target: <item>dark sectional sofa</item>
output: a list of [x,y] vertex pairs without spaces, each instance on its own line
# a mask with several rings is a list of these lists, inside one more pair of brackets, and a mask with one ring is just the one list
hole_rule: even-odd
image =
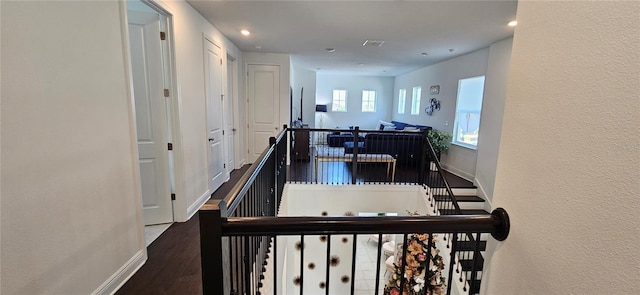
[[[402,130],[406,128],[407,127],[411,127],[416,128],[422,130],[426,130],[424,129],[431,130],[432,128],[433,127],[423,125],[419,125],[407,123],[396,121],[390,121],[395,125],[395,129],[398,130]],[[382,130],[384,126],[381,124],[379,129]]]
[[[352,133],[350,132],[337,132],[337,134],[335,133],[331,134],[327,134],[327,142],[328,146],[333,147],[343,147],[344,143],[347,142],[353,142],[354,137]],[[363,136],[359,136],[359,141],[364,141],[364,137]]]
[[[358,153],[377,154],[388,154],[396,158],[398,164],[419,163],[424,149],[424,142],[422,141],[424,132],[416,131],[412,132],[395,133],[387,132],[373,133],[369,132],[364,137],[359,135],[358,142]],[[350,154],[354,152],[353,134],[349,131],[336,134],[327,134],[327,140],[329,147],[345,147],[345,154]],[[406,127],[413,127],[423,131],[433,129],[429,126],[411,124],[395,121],[391,121],[395,126],[395,130],[402,130]],[[381,125],[379,130],[383,130],[383,125]]]
[[400,164],[405,164],[420,160],[420,158],[423,153],[424,147],[423,136],[421,132],[414,132],[401,134],[395,133],[373,133],[365,135],[364,148],[368,154],[388,154],[396,158],[397,162]]

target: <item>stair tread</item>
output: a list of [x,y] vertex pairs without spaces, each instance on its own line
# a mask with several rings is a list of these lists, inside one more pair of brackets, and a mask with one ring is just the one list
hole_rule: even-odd
[[[475,241],[457,241],[456,244],[456,248],[455,246],[456,251],[472,251],[475,249],[476,243]],[[479,250],[482,251],[486,250],[486,241],[480,241],[479,246]]]
[[[456,195],[455,197],[458,202],[485,202],[485,200],[479,197],[475,196],[458,196]],[[449,196],[447,195],[435,195],[433,196],[436,201],[445,201],[449,200]]]
[[[461,213],[464,215],[489,215],[490,213],[484,210],[480,209],[461,209]],[[439,209],[441,215],[455,215],[455,209]]]
[[464,259],[459,261],[464,271],[472,271],[473,262],[475,261],[476,267],[476,271],[482,271],[484,262],[484,260],[482,256],[479,256],[477,260],[466,260]]
[[472,283],[470,280],[467,280],[468,283],[470,287],[470,291],[469,294],[478,294],[480,291],[480,286],[481,282],[480,280],[476,280],[476,281]]

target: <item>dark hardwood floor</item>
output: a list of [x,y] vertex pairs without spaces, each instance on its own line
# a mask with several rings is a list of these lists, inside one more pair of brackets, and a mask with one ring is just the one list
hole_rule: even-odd
[[[116,294],[120,295],[131,294],[202,294],[201,281],[199,226],[198,215],[196,214],[189,221],[182,223],[174,223],[158,238],[148,247],[148,260],[122,287]],[[232,172],[230,180],[224,184],[212,195],[213,199],[223,199],[250,166],[246,165],[240,169]],[[445,171],[445,176],[452,187],[473,187],[472,183]]]
[[[202,294],[201,280],[199,226],[198,215],[196,214],[189,221],[182,223],[174,223],[148,247],[148,260],[129,280],[116,294],[198,294]],[[246,165],[240,169],[232,171],[229,182],[224,184],[212,195],[212,199],[223,199],[250,166]]]

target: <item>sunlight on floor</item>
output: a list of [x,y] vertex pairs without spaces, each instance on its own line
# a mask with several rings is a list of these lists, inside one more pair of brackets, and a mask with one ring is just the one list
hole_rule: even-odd
[[162,224],[145,226],[144,229],[145,243],[147,247],[155,240],[165,231],[170,227],[172,223],[168,223],[166,224]]

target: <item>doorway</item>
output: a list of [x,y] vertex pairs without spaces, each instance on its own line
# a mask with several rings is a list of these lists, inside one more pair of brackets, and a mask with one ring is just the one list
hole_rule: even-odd
[[203,37],[204,51],[205,85],[207,124],[208,148],[208,156],[209,190],[212,193],[223,184],[227,177],[226,157],[224,152],[225,148],[225,130],[224,117],[226,117],[223,111],[224,103],[224,98],[222,90],[223,84],[222,59],[221,55],[222,49],[211,41],[208,37]]
[[279,101],[280,87],[280,66],[276,65],[262,65],[248,64],[247,98],[248,104],[248,126],[249,162],[255,162],[263,151],[268,146],[270,137],[276,136],[279,132],[279,119],[280,115],[279,111],[280,107]]
[[174,222],[172,193],[171,131],[170,124],[171,75],[169,67],[170,46],[168,46],[168,16],[163,12],[147,2],[135,1],[127,1],[127,17],[133,88],[133,98],[135,106],[135,111],[143,212],[143,222],[145,226],[145,240],[147,246]]
[[236,95],[237,79],[236,81],[237,73],[237,63],[235,58],[230,55],[227,55],[227,93],[225,101],[224,99],[225,107],[225,126],[227,137],[225,138],[227,141],[227,179],[229,178],[230,172],[236,168],[237,159],[236,158],[236,147],[238,147],[238,143],[236,141],[238,136],[236,127],[236,109],[237,99]]

